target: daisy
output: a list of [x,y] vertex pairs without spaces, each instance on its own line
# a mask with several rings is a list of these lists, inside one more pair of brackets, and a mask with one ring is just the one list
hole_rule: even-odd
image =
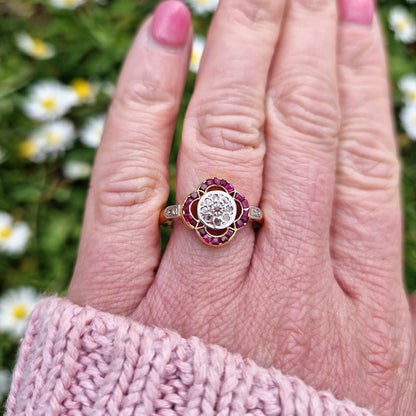
[[77,104],[92,103],[95,99],[99,89],[97,84],[94,84],[83,79],[76,79],[71,83],[71,87],[75,93],[77,97]]
[[63,119],[47,123],[42,126],[37,130],[27,139],[20,144],[19,149],[19,153],[21,157],[26,158],[35,162],[42,162],[49,158],[50,159],[54,159],[68,149],[72,145],[76,135],[74,125],[70,121]]
[[105,114],[103,114],[98,116],[92,117],[88,119],[82,130],[80,139],[82,143],[88,147],[97,148],[100,144],[105,122]]
[[195,35],[193,41],[192,51],[190,61],[189,70],[192,72],[196,73],[198,72],[202,56],[205,44],[205,39],[204,37],[199,35]]
[[30,315],[42,297],[31,287],[20,287],[22,288],[8,290],[0,299],[0,330],[4,332],[8,332],[14,337],[19,338],[23,335]]
[[49,3],[53,6],[57,8],[66,9],[74,9],[85,3],[86,0],[49,0]]
[[2,369],[4,370],[0,370],[0,401],[8,394],[10,387],[11,380],[11,376],[10,371]]
[[47,59],[53,57],[55,54],[55,50],[53,46],[49,44],[38,38],[32,38],[29,34],[25,33],[20,33],[16,35],[16,43],[19,48],[28,55],[38,59]]
[[214,12],[218,6],[219,0],[186,0],[186,1],[189,5],[194,13],[194,14],[199,15],[203,15],[209,13]]
[[73,89],[62,84],[55,80],[45,80],[37,83],[30,89],[29,94],[24,103],[23,108],[24,111],[27,116],[32,119],[42,121],[54,119],[62,116],[69,111],[72,106],[76,104],[77,100],[77,96]]
[[407,104],[403,109],[401,113],[401,119],[402,125],[405,131],[411,140],[416,140],[416,105],[414,104]]
[[398,6],[391,9],[389,16],[389,22],[390,26],[395,33],[395,38],[405,43],[413,43],[416,39],[416,24],[415,20],[411,14],[405,9],[402,7]]
[[28,242],[31,234],[29,227],[26,223],[22,222],[14,222],[12,216],[5,212],[0,212],[0,251],[6,254],[15,255],[19,255],[23,253],[26,248]]
[[63,169],[63,173],[66,178],[70,180],[75,180],[84,179],[89,177],[91,172],[91,165],[85,162],[72,160],[74,161],[69,161],[64,164]]
[[416,76],[415,74],[411,74],[405,76],[401,78],[398,85],[399,85],[399,89],[405,94],[405,102],[409,104],[416,104]]

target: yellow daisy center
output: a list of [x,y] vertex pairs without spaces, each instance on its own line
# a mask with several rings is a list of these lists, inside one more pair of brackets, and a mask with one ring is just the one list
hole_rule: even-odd
[[25,319],[28,315],[29,310],[28,308],[25,304],[21,303],[13,306],[12,311],[12,315],[15,319],[20,320],[21,320]]
[[37,147],[35,143],[31,140],[25,140],[19,145],[18,150],[19,156],[23,158],[27,158],[32,156],[36,153],[37,149]]
[[192,65],[196,65],[200,62],[201,56],[200,54],[194,51],[192,51],[191,56],[191,63]]
[[35,38],[33,39],[32,40],[32,46],[30,50],[31,54],[37,57],[43,57],[47,55],[48,53],[48,49],[46,45],[41,39]]
[[6,239],[10,237],[12,233],[12,228],[8,226],[6,227],[4,227],[0,228],[0,238],[2,239]]
[[406,30],[410,23],[410,20],[407,18],[403,18],[403,20],[397,23],[397,27],[399,31],[403,31]]
[[72,6],[75,2],[75,0],[64,0],[64,4],[67,6]]
[[416,90],[412,90],[414,91],[410,91],[408,94],[408,99],[411,101],[416,101]]
[[75,79],[71,84],[71,85],[77,94],[80,100],[83,101],[90,99],[93,95],[93,88],[91,84],[87,81],[83,79]]
[[52,146],[58,144],[60,141],[60,137],[59,135],[55,133],[50,132],[48,133],[47,134],[47,143]]
[[41,101],[42,104],[45,109],[49,112],[51,112],[55,110],[57,105],[56,99],[52,97],[50,98],[46,98]]
[[198,1],[196,2],[200,4],[204,4],[208,3],[209,0],[195,0]]

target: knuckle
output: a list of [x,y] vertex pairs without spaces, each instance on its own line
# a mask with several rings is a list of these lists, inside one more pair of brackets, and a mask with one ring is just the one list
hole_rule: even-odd
[[146,82],[138,82],[118,88],[115,93],[111,106],[111,110],[115,112],[117,116],[133,122],[139,113],[141,121],[146,114],[154,118],[155,113],[156,115],[166,117],[170,123],[174,117],[178,103],[177,97],[169,90],[160,88],[160,83],[150,80],[146,80]]
[[189,136],[196,136],[197,141],[210,147],[215,148],[235,151],[246,148],[255,149],[261,146],[263,142],[263,138],[264,112],[262,107],[253,105],[253,101],[245,99],[247,102],[236,100],[231,103],[220,102],[218,110],[209,105],[201,106],[197,114],[194,117],[186,119],[184,129],[190,133]]
[[129,163],[117,164],[113,169],[109,169],[111,173],[98,179],[90,191],[93,195],[95,202],[97,220],[100,224],[107,225],[118,223],[122,221],[127,223],[130,220],[144,224],[149,221],[149,217],[154,214],[159,212],[168,197],[169,189],[167,173],[148,162],[147,167],[139,166],[136,160]]
[[353,190],[374,191],[379,191],[380,196],[389,197],[396,197],[398,187],[400,178],[400,163],[396,154],[384,144],[392,140],[382,138],[387,134],[381,127],[373,126],[367,122],[366,126],[358,123],[354,126],[348,127],[339,150],[339,157],[338,172],[341,182]]
[[237,4],[230,4],[231,21],[235,21],[236,23],[241,24],[245,26],[249,26],[253,24],[257,24],[268,23],[276,21],[276,17],[277,13],[273,10],[276,8],[273,3],[265,0],[259,0],[255,2],[247,0],[238,0]]
[[336,9],[335,2],[331,0],[294,0],[294,3],[300,5],[300,6],[308,11],[317,12],[322,12],[326,11],[331,14],[334,20],[336,17]]
[[270,93],[267,101],[268,113],[273,117],[277,118],[278,122],[293,131],[298,135],[308,138],[308,142],[312,138],[314,138],[323,145],[330,145],[331,149],[335,146],[335,139],[338,134],[341,120],[339,105],[336,92],[333,83],[321,74],[302,74],[287,74],[277,81],[276,86]]

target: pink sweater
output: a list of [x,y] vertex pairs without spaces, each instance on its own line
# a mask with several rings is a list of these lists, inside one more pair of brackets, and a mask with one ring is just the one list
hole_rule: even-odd
[[90,307],[78,307],[67,300],[54,297],[43,300],[33,314],[21,347],[7,406],[7,416],[18,415],[155,415],[166,416],[181,415],[192,416],[197,415],[312,416],[371,416],[370,411],[359,408],[351,402],[336,400],[331,393],[317,391],[297,378],[284,375],[278,370],[261,368],[252,361],[231,353],[218,346],[205,344],[197,338],[184,339],[175,332],[141,325],[127,318],[97,311]]

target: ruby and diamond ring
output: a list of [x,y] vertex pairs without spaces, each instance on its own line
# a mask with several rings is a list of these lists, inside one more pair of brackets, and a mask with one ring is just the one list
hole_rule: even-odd
[[263,214],[260,208],[256,207],[250,206],[246,198],[236,190],[230,183],[223,179],[215,178],[208,179],[201,183],[197,190],[188,195],[182,204],[174,205],[166,207],[160,214],[160,222],[163,223],[177,218],[181,218],[184,224],[190,229],[195,230],[197,235],[202,242],[210,246],[219,247],[228,244],[234,237],[238,230],[242,229],[250,220],[260,224],[263,222]]

